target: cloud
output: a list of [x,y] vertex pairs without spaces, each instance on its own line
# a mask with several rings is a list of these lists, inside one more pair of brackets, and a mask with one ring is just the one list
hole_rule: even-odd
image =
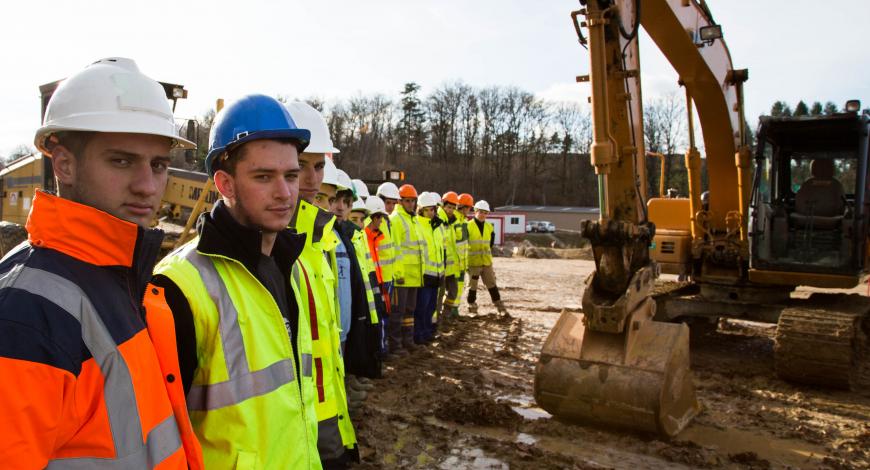
[[581,104],[588,104],[589,91],[588,84],[564,82],[552,84],[542,91],[535,93],[536,96],[542,99],[553,102],[573,102]]

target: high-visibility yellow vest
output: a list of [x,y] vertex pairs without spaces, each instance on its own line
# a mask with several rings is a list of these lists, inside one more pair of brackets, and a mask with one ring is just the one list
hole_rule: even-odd
[[365,286],[369,312],[369,317],[372,324],[378,324],[379,321],[375,301],[375,292],[370,280],[370,274],[375,273],[375,269],[365,232],[362,230],[357,230],[351,239],[357,260],[360,267],[364,287]]
[[383,238],[379,241],[377,246],[379,262],[381,269],[383,282],[392,282],[394,278],[394,263],[396,262],[395,247],[391,234],[391,228],[387,217],[383,217],[378,230],[383,234]]
[[344,377],[344,369],[339,332],[340,328],[336,292],[337,280],[330,266],[327,256],[339,243],[333,230],[334,216],[304,201],[300,201],[296,214],[292,223],[297,232],[307,234],[306,242],[300,257],[294,265],[292,275],[292,284],[301,299],[298,303],[300,314],[300,330],[303,324],[310,329],[312,341],[314,381],[316,393],[314,406],[318,422],[318,441],[322,459],[338,458],[343,449],[353,449],[356,444],[355,434],[348,410]]
[[491,239],[494,229],[491,223],[485,222],[483,233],[481,233],[475,221],[471,220],[467,224],[469,236],[469,248],[468,263],[469,267],[475,267],[488,266],[492,265],[492,254],[490,245]]
[[468,219],[463,215],[457,211],[456,216],[456,220],[453,225],[454,239],[456,243],[457,257],[459,264],[459,268],[460,272],[468,270],[469,250],[469,242]]
[[396,260],[393,266],[394,279],[403,279],[403,284],[396,284],[400,287],[421,287],[423,270],[422,263],[422,250],[424,242],[419,232],[418,226],[413,215],[409,214],[401,205],[397,205],[391,217],[391,232]]
[[443,242],[440,227],[433,229],[431,225],[431,219],[418,214],[416,221],[424,243],[423,248],[423,274],[428,276],[439,277],[444,276],[443,251]]
[[450,223],[449,218],[443,208],[439,207],[438,212],[438,216],[445,223],[442,225],[443,233],[445,258],[444,262],[445,266],[445,276],[455,276],[459,274],[462,269],[463,262],[460,258],[460,254],[457,245],[457,235],[455,227],[461,216],[458,211],[454,211],[454,221]]
[[299,355],[299,371],[295,366],[293,348],[282,315],[271,294],[240,262],[228,258],[197,253],[197,237],[160,262],[155,271],[171,279],[184,293],[193,314],[196,338],[198,364],[187,399],[192,424],[201,444],[206,468],[295,469],[321,469],[317,445],[318,425],[314,407],[315,383],[312,370],[313,344],[309,329],[300,326],[296,335],[296,349]]

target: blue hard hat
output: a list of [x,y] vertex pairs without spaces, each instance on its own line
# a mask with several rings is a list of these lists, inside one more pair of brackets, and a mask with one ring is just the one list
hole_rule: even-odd
[[259,94],[248,95],[229,105],[218,114],[211,128],[208,152],[205,163],[207,173],[212,177],[218,168],[214,163],[221,155],[246,142],[264,139],[288,139],[296,142],[297,149],[301,153],[310,141],[310,130],[298,128],[284,105],[274,98]]

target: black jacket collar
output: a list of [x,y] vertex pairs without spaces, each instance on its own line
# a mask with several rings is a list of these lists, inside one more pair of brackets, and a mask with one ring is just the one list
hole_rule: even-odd
[[[240,262],[252,273],[256,275],[261,253],[262,232],[257,229],[244,226],[234,219],[221,199],[215,203],[211,213],[203,213],[198,220],[197,227],[200,237],[196,250],[206,254],[224,256]],[[301,253],[304,247],[306,236],[289,229],[278,232],[272,254],[282,272],[289,273],[292,266]]]

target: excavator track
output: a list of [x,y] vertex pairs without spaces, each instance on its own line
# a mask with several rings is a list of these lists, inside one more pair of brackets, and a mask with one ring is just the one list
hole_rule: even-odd
[[868,333],[870,329],[870,298],[857,295],[814,294],[809,300],[789,306],[781,313],[775,337],[775,367],[778,375],[788,381],[852,390],[870,383],[870,355],[868,351]]

